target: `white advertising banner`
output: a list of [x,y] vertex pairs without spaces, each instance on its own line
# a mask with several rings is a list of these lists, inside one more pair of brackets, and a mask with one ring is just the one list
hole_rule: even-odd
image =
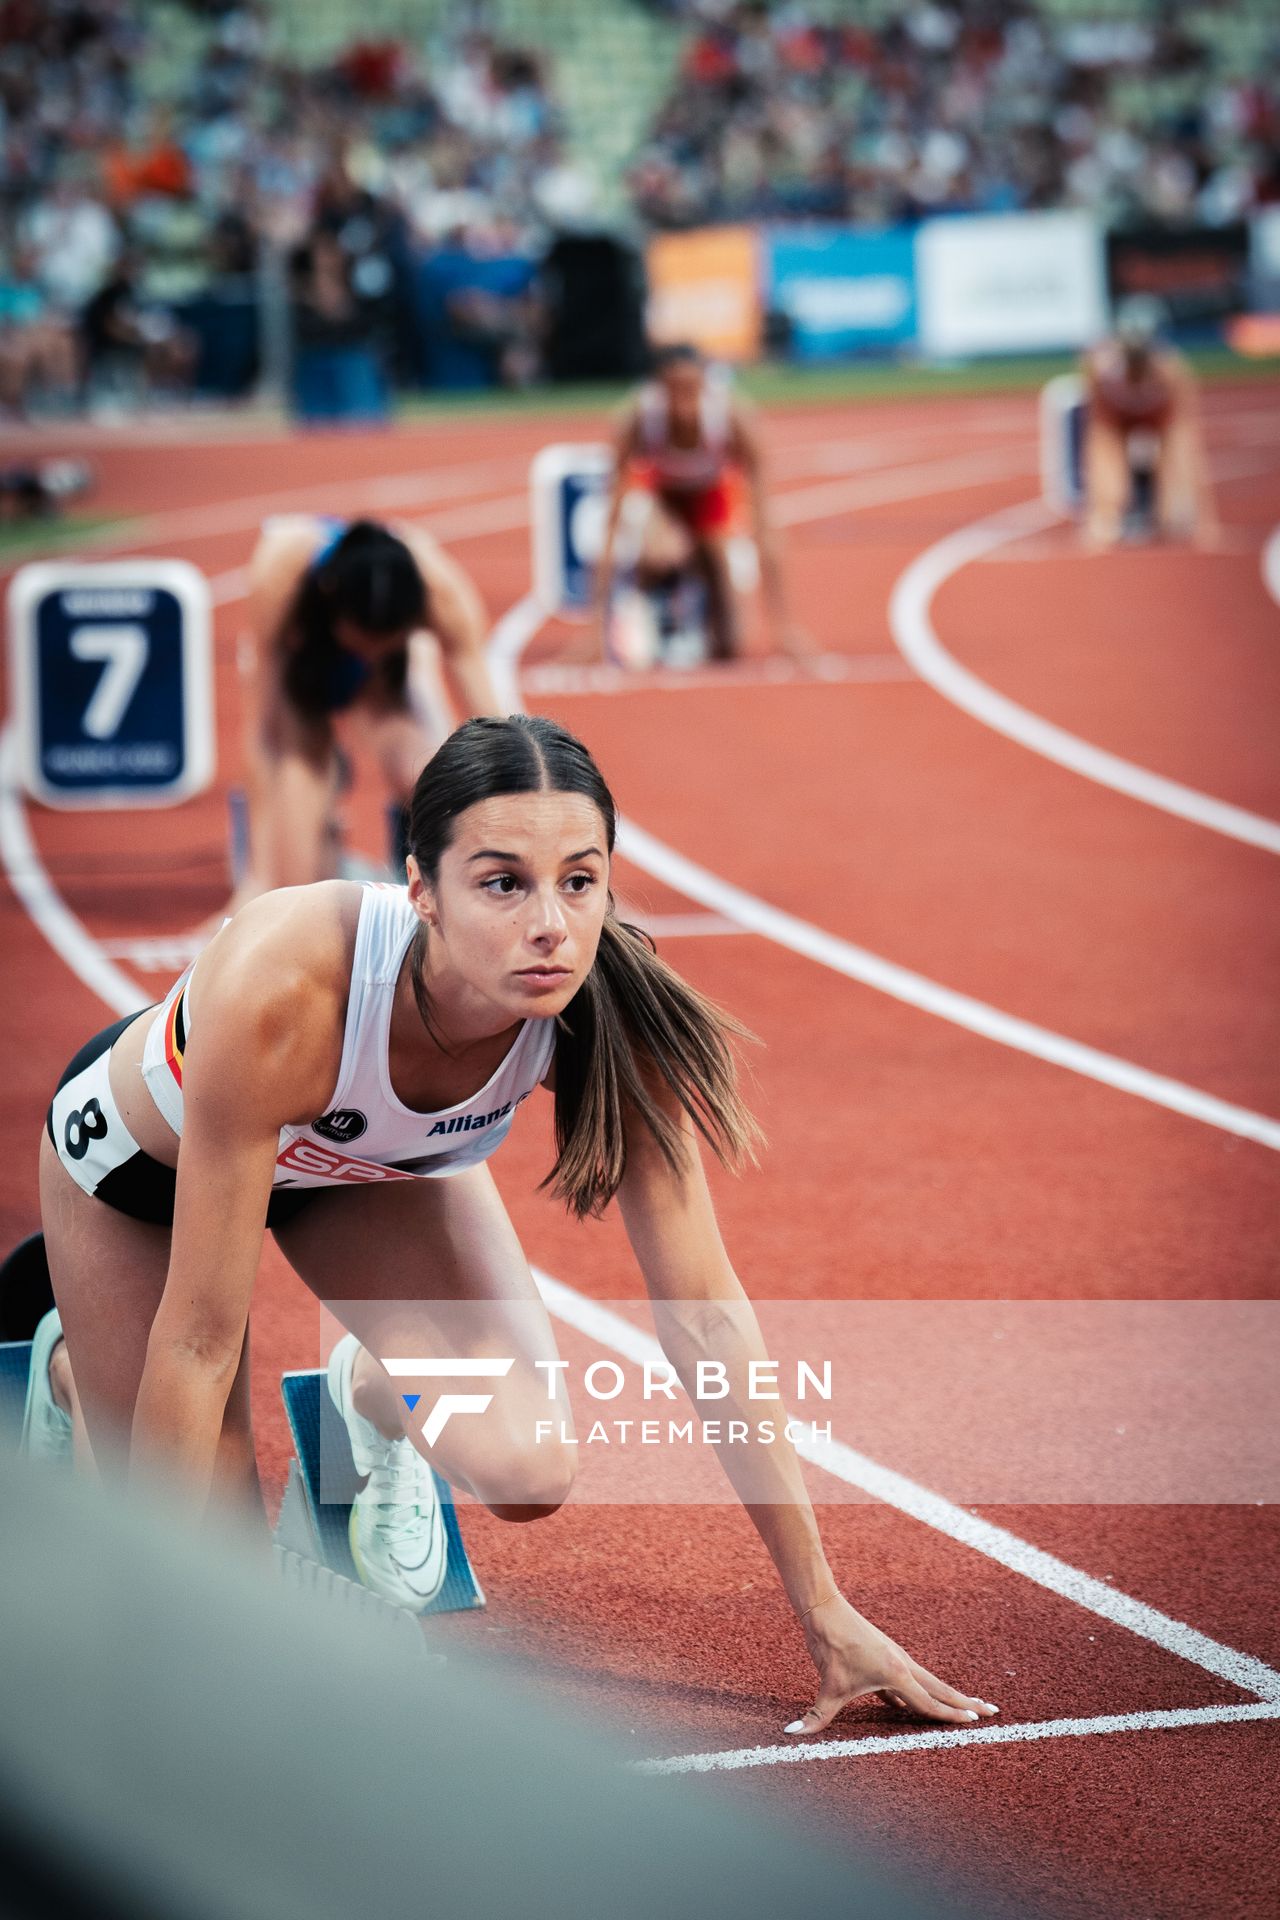
[[935,357],[1080,348],[1094,341],[1106,328],[1107,308],[1103,238],[1091,215],[1075,211],[940,218],[925,223],[917,236],[917,275],[921,349]]

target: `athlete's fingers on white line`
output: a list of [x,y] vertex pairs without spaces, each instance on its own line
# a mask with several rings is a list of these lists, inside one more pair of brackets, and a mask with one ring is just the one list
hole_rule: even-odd
[[938,1699],[946,1704],[968,1708],[982,1708],[991,1704],[980,1697],[966,1695],[946,1683],[916,1662],[912,1661],[909,1666],[913,1677]]
[[938,1698],[925,1687],[913,1679],[902,1688],[908,1708],[931,1718],[954,1723],[971,1724],[980,1718],[976,1705],[963,1707],[955,1706]]

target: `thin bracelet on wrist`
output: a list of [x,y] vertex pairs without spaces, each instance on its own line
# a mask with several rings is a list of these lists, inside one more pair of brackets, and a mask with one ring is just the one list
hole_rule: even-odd
[[812,1611],[832,1600],[840,1597],[838,1590],[834,1590],[831,1594],[816,1602],[802,1612],[798,1617],[802,1623]]

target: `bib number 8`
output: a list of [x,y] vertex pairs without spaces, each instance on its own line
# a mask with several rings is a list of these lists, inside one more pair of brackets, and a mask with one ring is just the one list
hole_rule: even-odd
[[77,1161],[83,1159],[89,1150],[90,1141],[101,1140],[108,1132],[108,1123],[102,1112],[97,1098],[91,1098],[81,1110],[72,1110],[67,1116],[64,1129],[64,1146],[68,1156]]

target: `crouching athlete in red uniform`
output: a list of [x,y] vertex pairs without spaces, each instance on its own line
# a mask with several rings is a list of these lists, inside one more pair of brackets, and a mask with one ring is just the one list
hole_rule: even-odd
[[1085,541],[1096,548],[1112,545],[1122,537],[1136,496],[1149,501],[1149,518],[1157,534],[1212,546],[1221,538],[1208,471],[1195,378],[1184,358],[1158,340],[1162,309],[1155,299],[1136,294],[1119,307],[1114,335],[1086,354],[1082,369],[1088,406],[1084,459],[1086,507]]
[[677,345],[658,350],[654,380],[639,391],[622,416],[615,442],[615,472],[597,578],[601,646],[614,578],[618,527],[624,495],[634,487],[651,492],[668,527],[679,534],[706,589],[709,653],[716,660],[734,659],[741,651],[739,610],[728,554],[738,476],[744,476],[750,492],[752,527],[759,557],[766,612],[775,649],[801,659],[811,652],[809,641],[792,624],[760,446],[753,422],[741,400],[733,396],[721,370],[710,370],[695,346]]
[[[586,747],[547,718],[473,719],[454,732],[424,769],[412,793],[407,887],[332,880],[260,895],[225,925],[161,1003],[102,1032],[73,1059],[51,1105],[41,1149],[41,1209],[57,1306],[37,1341],[33,1391],[71,1427],[69,1376],[92,1450],[126,1436],[134,1459],[162,1462],[184,1482],[194,1511],[215,1493],[258,1503],[249,1403],[249,1310],[265,1222],[306,1284],[348,1323],[329,1363],[329,1386],[370,1482],[353,1513],[353,1541],[368,1584],[419,1604],[436,1571],[425,1565],[441,1532],[429,1462],[505,1519],[536,1519],[564,1503],[575,1469],[567,1395],[555,1409],[561,1441],[533,1445],[558,1357],[549,1319],[486,1162],[539,1084],[554,1093],[557,1157],[550,1179],[575,1216],[599,1214],[616,1195],[671,1365],[697,1401],[698,1362],[720,1363],[734,1387],[715,1411],[740,1410],[751,1364],[768,1362],[757,1321],[721,1241],[699,1152],[698,1133],[730,1164],[750,1156],[756,1129],[738,1094],[730,1039],[744,1030],[678,976],[614,910],[610,888],[615,803]],[[720,1458],[772,1557],[817,1669],[816,1701],[788,1731],[817,1732],[850,1700],[873,1692],[934,1721],[969,1722],[997,1711],[932,1674],[847,1601],[828,1565],[792,1443],[781,1430],[769,1446],[720,1446]],[[449,1420],[434,1442],[405,1428],[405,1398],[381,1361],[408,1352],[441,1354],[447,1306],[466,1305],[470,1353],[514,1357],[485,1417]]]

